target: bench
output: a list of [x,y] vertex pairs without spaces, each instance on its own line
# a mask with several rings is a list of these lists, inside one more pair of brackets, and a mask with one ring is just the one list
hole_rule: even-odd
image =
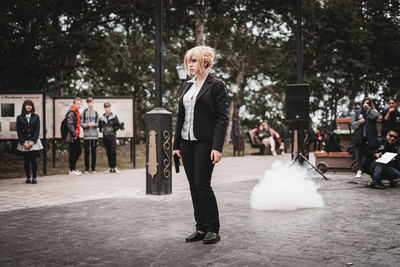
[[258,141],[256,137],[257,128],[255,128],[253,129],[248,131],[247,134],[250,144],[252,148],[256,148],[260,149],[260,151],[255,153],[252,153],[252,155],[264,155],[265,149],[265,145],[261,142]]
[[[352,118],[337,118],[336,120],[337,130],[342,131],[348,130],[350,135],[353,131],[351,128],[351,124]],[[382,120],[382,119],[383,118],[379,117],[376,122],[376,124],[378,132],[378,136],[381,136]],[[340,133],[339,131],[338,134]]]

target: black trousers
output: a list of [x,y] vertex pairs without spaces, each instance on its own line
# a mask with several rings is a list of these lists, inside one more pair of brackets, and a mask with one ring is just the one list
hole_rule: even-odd
[[365,160],[364,150],[365,150],[368,144],[369,143],[365,140],[361,143],[357,143],[356,146],[356,150],[357,166],[357,170],[362,171],[363,171],[363,164]]
[[89,171],[89,163],[90,153],[92,158],[91,166],[91,170],[94,171],[95,171],[96,163],[96,156],[97,140],[95,139],[87,139],[85,140],[84,141],[84,152],[85,166],[85,170],[88,171]]
[[211,141],[189,141],[183,140],[181,143],[181,152],[184,168],[189,182],[194,211],[194,215],[196,222],[196,229],[201,231],[218,233],[220,228],[218,207],[214,193],[211,186],[211,178],[214,166],[210,158],[212,145]]
[[26,175],[27,178],[31,178],[30,174],[30,170],[32,167],[32,177],[35,178],[37,177],[37,163],[36,161],[37,151],[30,151],[26,152],[22,152],[24,160],[24,168]]
[[108,163],[109,168],[116,168],[116,139],[109,139],[103,138],[105,148],[107,153]]
[[79,138],[73,141],[75,142],[69,143],[69,167],[71,171],[76,169],[76,163],[78,159],[81,154],[81,147],[80,138],[78,137]]

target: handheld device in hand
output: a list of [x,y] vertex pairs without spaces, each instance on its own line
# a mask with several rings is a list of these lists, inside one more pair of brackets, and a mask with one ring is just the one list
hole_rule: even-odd
[[179,159],[178,155],[174,154],[173,156],[174,158],[175,169],[176,173],[179,173],[180,169],[179,171],[180,163],[180,157]]

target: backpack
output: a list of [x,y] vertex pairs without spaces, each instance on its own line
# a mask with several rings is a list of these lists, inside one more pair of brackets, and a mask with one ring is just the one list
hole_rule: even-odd
[[61,137],[64,141],[65,140],[67,139],[68,131],[69,131],[67,123],[67,117],[69,112],[75,112],[71,110],[66,113],[65,117],[61,123],[60,131],[61,133]]

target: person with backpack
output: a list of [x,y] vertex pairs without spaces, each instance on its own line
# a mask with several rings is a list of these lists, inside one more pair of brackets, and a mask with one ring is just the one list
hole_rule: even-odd
[[99,129],[103,134],[103,142],[107,153],[108,163],[109,168],[104,173],[120,173],[116,166],[116,161],[117,157],[116,152],[116,134],[117,130],[124,130],[124,123],[120,123],[117,116],[111,112],[111,105],[109,102],[105,102],[104,105],[105,112],[99,120]]
[[76,163],[81,154],[80,130],[81,123],[80,122],[80,118],[79,109],[81,108],[82,98],[76,97],[73,101],[73,105],[71,105],[66,115],[66,123],[68,131],[65,139],[69,144],[69,175],[81,175],[81,171],[76,169]]
[[87,100],[87,108],[83,112],[81,116],[81,127],[83,128],[84,140],[84,149],[85,169],[84,173],[89,173],[89,157],[91,153],[92,160],[91,165],[91,169],[92,173],[96,173],[95,169],[96,165],[96,152],[98,136],[98,113],[94,109],[94,99],[90,97]]
[[362,174],[362,168],[364,159],[365,161],[364,151],[368,144],[376,139],[378,134],[376,122],[380,114],[376,109],[372,101],[369,97],[365,97],[362,101],[360,110],[355,111],[352,120],[351,125],[354,130],[354,142],[356,147],[357,165],[357,171],[356,178],[360,178]]
[[[40,120],[39,116],[35,113],[35,109],[33,101],[28,99],[23,102],[21,114],[17,118],[16,124],[18,139],[18,143],[17,150],[21,152],[23,156],[24,162],[24,167],[27,179],[26,180],[27,185],[28,183],[37,184],[37,165],[36,158],[38,155],[38,151],[42,150],[43,146],[41,142],[39,137],[40,133]],[[31,179],[30,170],[32,167],[32,181]]]

